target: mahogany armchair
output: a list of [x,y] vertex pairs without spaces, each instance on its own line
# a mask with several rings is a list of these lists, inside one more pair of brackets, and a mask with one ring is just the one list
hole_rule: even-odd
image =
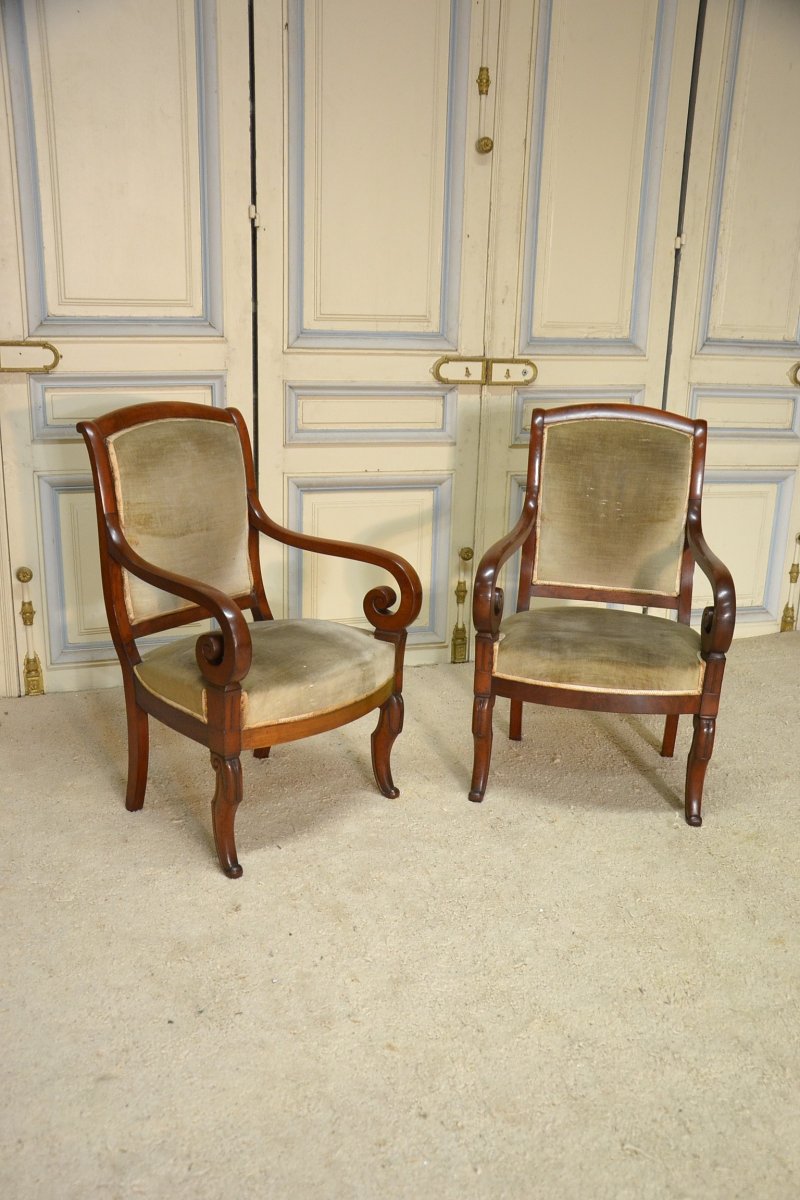
[[[521,515],[513,530],[485,553],[476,572],[473,613],[476,636],[473,724],[474,766],[469,799],[481,802],[487,785],[492,747],[492,711],[497,695],[510,698],[510,739],[521,739],[523,702],[611,712],[665,714],[662,756],[673,756],[680,713],[693,715],[693,734],[686,773],[685,816],[689,825],[700,826],[703,783],[713,746],[726,655],[735,629],[735,592],[731,574],[707,546],[701,528],[701,503],[706,445],[706,423],[647,408],[611,404],[574,406],[533,412],[525,497]],[[522,551],[516,612],[503,621],[503,591],[497,586],[500,569],[518,549]],[[703,611],[699,633],[690,627],[693,574],[696,564],[710,580],[714,603]],[[530,607],[534,597],[584,602]],[[674,610],[677,620],[647,614],[647,607]]]
[[[128,725],[127,809],[141,809],[147,782],[150,715],[209,748],[216,779],[212,808],[213,834],[222,871],[233,879],[242,875],[234,839],[235,813],[242,796],[241,751],[250,749],[265,758],[271,746],[331,730],[378,708],[378,722],[371,741],[373,771],[380,791],[389,798],[398,796],[390,770],[391,748],[403,725],[402,677],[407,626],[418,616],[422,592],[416,572],[404,559],[387,551],[295,533],[273,522],[259,502],[249,437],[240,413],[191,404],[163,403],[132,406],[77,425],[89,449],[95,487],[104,596],[109,625],[122,670]],[[389,585],[373,588],[364,598],[364,613],[373,628],[371,632],[324,620],[273,620],[264,587],[259,558],[260,534],[298,549],[374,564],[395,577],[400,599]],[[182,637],[143,651],[136,640],[211,617],[219,630]]]

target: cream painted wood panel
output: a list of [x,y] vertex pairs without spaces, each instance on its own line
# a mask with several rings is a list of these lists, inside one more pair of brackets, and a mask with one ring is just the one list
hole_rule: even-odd
[[[459,0],[292,0],[261,5],[256,12],[259,250],[259,441],[262,494],[269,509],[295,527],[348,540],[382,544],[408,557],[419,572],[425,593],[424,607],[410,638],[409,662],[449,659],[459,547],[472,545],[479,430],[479,388],[439,384],[430,371],[441,354],[482,354],[491,159],[477,153],[478,105],[477,77],[482,49],[494,55],[489,17],[496,22],[496,7]],[[372,568],[341,570],[334,562],[291,555],[271,560],[266,581],[280,611],[363,624],[362,599],[367,587],[387,580]],[[276,164],[284,163],[282,187]]]
[[[323,527],[355,540],[381,540],[402,552],[431,521],[417,564],[430,602],[414,633],[412,659],[447,657],[459,546],[485,547],[508,527],[520,505],[531,407],[593,401],[662,405],[682,166],[698,10],[697,0],[555,0],[393,5],[362,0],[290,0],[283,7],[284,47],[278,52],[277,9],[262,18],[258,46],[258,112],[284,112],[283,127],[259,119],[261,397],[260,449],[271,506],[305,528]],[[780,462],[753,462],[752,495],[722,540],[749,596],[774,559],[763,532],[784,522],[791,484],[781,470],[797,428],[794,400],[778,388],[756,419],[746,391],[724,420],[764,421],[785,444]],[[536,359],[539,377],[531,387],[431,386],[431,361],[441,352]],[[325,574],[274,563],[273,579],[284,579],[284,610],[360,622],[360,579],[345,604]],[[709,472],[709,522],[720,525],[735,478]],[[412,518],[397,489],[404,479],[411,491],[424,474],[438,499]],[[493,84],[481,116],[473,82],[480,64],[489,66]],[[495,140],[491,156],[476,153],[478,130]],[[697,400],[718,409],[726,398],[713,388]],[[736,255],[717,234],[720,264]],[[285,162],[285,188],[271,168]],[[737,297],[747,281],[731,281]],[[785,237],[788,215],[775,226]],[[412,58],[394,50],[415,46]]]
[[[508,0],[501,15],[486,327],[486,342],[496,354],[529,356],[535,360],[539,374],[533,386],[503,390],[487,387],[483,401],[476,543],[484,549],[513,524],[522,502],[531,409],[572,403],[615,402],[661,407],[682,160],[698,4],[660,0],[625,0],[602,5],[590,0]],[[507,586],[513,586],[515,564],[511,564]]]
[[[707,418],[711,435],[705,518],[708,539],[728,556],[737,584],[739,633],[756,634],[777,630],[789,588],[788,571],[800,522],[800,388],[792,380],[792,368],[800,359],[800,163],[789,147],[800,106],[800,74],[797,69],[797,50],[800,45],[800,6],[790,0],[710,0],[705,30],[689,182],[669,398],[670,408]],[[700,583],[696,601],[702,606],[708,595]]]
[[3,546],[2,626],[6,692],[17,692],[24,649],[15,568],[31,566],[36,645],[49,691],[116,684],[120,678],[104,617],[89,463],[74,422],[124,404],[166,399],[214,404],[234,403],[251,416],[251,346],[247,6],[211,0],[86,0],[76,7],[57,0],[3,0],[0,210],[0,339],[45,338],[56,344],[63,357],[52,374],[0,375],[0,427],[9,546]]

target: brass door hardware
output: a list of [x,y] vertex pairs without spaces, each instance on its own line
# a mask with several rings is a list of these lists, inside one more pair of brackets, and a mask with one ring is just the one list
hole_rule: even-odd
[[26,643],[26,653],[23,665],[24,695],[29,696],[43,695],[45,691],[41,662],[35,650],[33,631],[35,612],[30,595],[29,584],[33,577],[33,571],[28,567],[20,567],[15,574],[22,587],[22,599],[20,614],[25,629]]
[[474,356],[442,356],[433,365],[431,372],[437,381],[444,384],[489,384],[494,387],[499,386],[531,385],[536,379],[538,374],[537,366],[532,360],[524,358],[486,358]]
[[[494,144],[492,137],[485,133],[486,109],[486,99],[488,95],[491,82],[489,66],[481,65],[476,81],[479,95],[478,130],[478,137],[475,144],[479,154],[487,154],[492,151]],[[486,28],[484,28],[484,43],[486,39]]]
[[795,595],[796,586],[800,577],[800,533],[798,533],[795,540],[795,550],[792,563],[789,572],[789,590],[786,604],[783,611],[780,628],[780,632],[792,632],[797,626],[797,603]]
[[[43,340],[0,340],[0,373],[50,373],[55,369],[62,357],[60,352],[51,342]],[[48,355],[34,354],[32,362],[29,351],[46,351]],[[5,348],[11,350],[11,354],[4,353]],[[45,362],[35,361],[44,357]],[[47,355],[50,356],[51,361],[47,362]]]
[[466,580],[466,565],[474,558],[474,550],[470,547],[462,547],[459,551],[459,577],[455,592],[457,603],[456,623],[453,630],[451,642],[451,663],[464,663],[468,661],[468,653],[467,632],[464,617],[464,606],[468,591],[468,586]]
[[789,369],[788,376],[791,382],[796,386],[800,387],[800,362],[797,362]]

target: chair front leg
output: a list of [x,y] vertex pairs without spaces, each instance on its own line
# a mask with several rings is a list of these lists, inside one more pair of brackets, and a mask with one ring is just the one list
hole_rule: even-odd
[[695,715],[693,719],[694,733],[687,764],[685,799],[685,819],[690,826],[697,827],[702,825],[701,809],[703,786],[707,767],[713,750],[716,720],[710,717]]
[[476,695],[474,700],[472,729],[474,741],[474,758],[472,780],[468,798],[475,803],[483,801],[488,779],[492,747],[492,716],[495,699],[494,694],[487,695]]
[[230,878],[240,878],[243,872],[237,858],[234,834],[234,826],[236,811],[242,797],[242,776],[240,759],[238,755],[226,758],[212,752],[211,762],[216,774],[216,788],[212,803],[212,822],[215,843],[220,864],[224,873]]
[[404,713],[404,706],[401,692],[396,692],[389,696],[380,709],[378,723],[371,737],[371,754],[374,775],[378,786],[384,796],[394,799],[400,794],[393,782],[390,765],[390,757],[393,744],[403,727]]

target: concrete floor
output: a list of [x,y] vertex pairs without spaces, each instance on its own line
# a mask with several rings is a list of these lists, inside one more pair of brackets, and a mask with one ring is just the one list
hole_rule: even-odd
[[0,702],[0,818],[4,832],[0,1194],[18,1200],[160,1197],[379,1198],[602,1200],[788,1200],[800,1194],[800,969],[798,831],[800,634],[736,642],[731,656],[700,831],[687,828],[680,809],[690,721],[683,721],[675,760],[658,758],[659,720],[527,708],[522,744],[504,738],[505,704],[497,703],[494,765],[484,805],[466,802],[470,757],[470,668],[426,667],[407,672],[407,726],[394,751],[400,800],[385,801],[372,784],[367,747],[372,718],[314,740],[278,748],[267,762],[248,759],[236,836],[245,877],[229,882],[218,870],[210,840],[211,771],[205,751],[154,725],[150,788],[143,813],[124,811],[124,719],[120,690]]

